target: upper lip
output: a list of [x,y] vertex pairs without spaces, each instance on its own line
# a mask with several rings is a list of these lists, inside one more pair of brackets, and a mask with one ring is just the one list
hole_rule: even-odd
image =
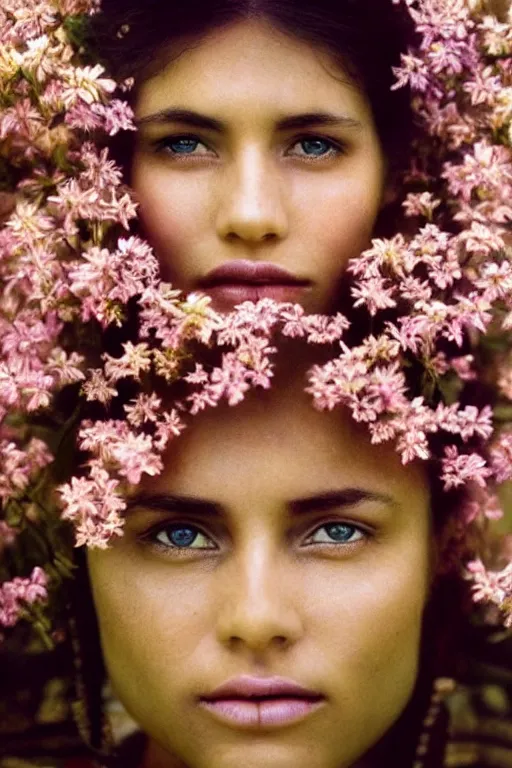
[[318,691],[308,689],[289,679],[280,677],[269,677],[263,678],[244,675],[230,679],[202,698],[206,700],[213,700],[231,698],[241,698],[290,697],[305,698],[312,699],[323,697]]
[[251,284],[283,284],[306,285],[311,281],[298,278],[284,269],[269,262],[255,262],[248,260],[234,260],[223,264],[209,272],[200,282],[201,287],[210,287],[215,285],[236,283]]

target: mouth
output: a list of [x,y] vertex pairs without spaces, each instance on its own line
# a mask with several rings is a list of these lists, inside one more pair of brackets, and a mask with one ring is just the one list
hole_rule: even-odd
[[213,306],[219,310],[229,311],[238,305],[248,301],[255,303],[263,299],[271,299],[280,303],[299,303],[306,289],[295,285],[277,284],[263,284],[227,283],[204,289],[205,293],[211,297]]
[[265,679],[242,676],[221,686],[210,695],[199,698],[199,705],[221,722],[235,728],[248,729],[277,728],[292,724],[302,720],[323,706],[326,700],[322,694],[304,688],[291,681],[280,678]]
[[295,697],[269,697],[265,698],[251,698],[200,700],[200,705],[221,722],[230,726],[245,729],[256,729],[281,727],[292,724],[304,719],[322,706],[324,702],[324,698],[314,699]]
[[198,282],[198,287],[210,296],[215,306],[221,309],[232,309],[235,305],[248,301],[256,302],[264,298],[268,298],[278,302],[298,302],[302,296],[311,286],[311,281],[297,277],[278,266],[264,262],[255,262],[244,260],[239,260],[228,262],[213,270]]

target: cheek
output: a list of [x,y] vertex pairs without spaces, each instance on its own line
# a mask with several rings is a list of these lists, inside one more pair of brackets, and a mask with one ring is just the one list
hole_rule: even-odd
[[318,596],[308,607],[314,623],[316,636],[326,639],[326,649],[332,658],[339,658],[359,684],[373,689],[376,675],[386,680],[393,669],[399,674],[401,670],[408,678],[415,675],[421,632],[423,612],[428,590],[428,567],[427,552],[417,551],[417,557],[408,557],[406,561],[400,560],[400,553],[379,562],[379,552],[358,564],[342,566],[339,577],[314,582],[314,576],[309,594]]
[[[128,572],[124,580],[103,579],[100,572],[93,582],[95,601],[106,655],[111,658],[113,664],[118,664],[117,656],[129,655],[133,664],[142,668],[160,663],[167,656],[171,657],[174,663],[181,661],[190,654],[192,648],[211,618],[210,601],[201,579],[183,580],[179,576],[171,578],[164,573],[148,568],[145,573],[139,568],[131,580]],[[108,567],[108,573],[112,574],[112,567]]]
[[208,607],[200,589],[196,585],[188,583],[186,588],[179,578],[170,581],[150,568],[131,568],[126,558],[117,558],[113,550],[105,552],[93,552],[89,557],[89,567],[94,600],[99,623],[102,648],[110,678],[122,701],[129,705],[137,701],[141,690],[158,690],[160,682],[165,688],[171,683],[172,669],[179,665],[186,665],[197,638],[201,637],[203,623],[208,612]]
[[311,583],[311,593],[318,598],[304,609],[309,611],[311,631],[326,679],[330,681],[332,695],[347,729],[351,733],[358,749],[376,743],[401,714],[410,699],[417,679],[419,659],[422,619],[427,589],[427,566],[421,574],[421,552],[416,560],[417,567],[410,561],[407,568],[400,567],[399,558],[391,558],[388,567],[379,561],[379,553],[354,568],[343,566],[338,577]]
[[344,266],[350,258],[356,257],[368,246],[379,210],[381,198],[381,184],[379,176],[367,174],[361,175],[354,173],[346,176],[333,177],[330,184],[320,180],[311,179],[308,183],[294,185],[292,201],[293,218],[300,252],[305,248],[299,244],[305,242],[312,243],[314,247],[310,253],[317,254],[319,258],[330,258],[332,272],[340,272],[340,256]]
[[201,240],[203,232],[211,230],[213,223],[209,185],[197,174],[178,174],[174,176],[165,170],[161,173],[150,168],[134,166],[132,185],[140,204],[139,213],[145,235],[153,246],[161,264],[164,279],[176,278],[183,287],[187,287],[187,279],[197,271],[193,260],[197,242]]

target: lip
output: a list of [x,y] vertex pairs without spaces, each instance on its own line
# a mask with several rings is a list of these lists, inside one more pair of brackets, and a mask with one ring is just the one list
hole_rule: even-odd
[[200,705],[222,723],[244,729],[255,729],[281,727],[298,722],[317,710],[325,703],[325,697],[316,691],[305,688],[294,681],[284,678],[258,678],[247,676],[241,676],[228,681],[217,688],[211,693],[199,698]]
[[210,693],[202,697],[206,699],[237,698],[269,697],[271,696],[317,698],[322,695],[317,691],[305,688],[291,679],[280,677],[255,677],[247,675],[243,675],[227,681]]
[[307,289],[297,284],[292,285],[275,283],[265,284],[256,283],[252,284],[236,283],[232,284],[222,284],[203,289],[206,294],[211,297],[214,308],[220,311],[230,311],[236,306],[246,302],[256,303],[262,299],[269,299],[281,303],[300,303]]
[[247,301],[256,302],[262,299],[271,299],[277,302],[288,303],[300,303],[304,295],[312,286],[312,281],[295,276],[283,268],[269,262],[256,262],[249,260],[234,260],[225,263],[211,271],[197,283],[198,288],[211,297],[214,307],[221,311],[231,311],[234,307]]
[[223,264],[211,271],[198,283],[201,288],[229,285],[264,286],[271,285],[308,287],[312,282],[299,278],[282,268],[269,262],[255,262],[248,260],[234,260]]

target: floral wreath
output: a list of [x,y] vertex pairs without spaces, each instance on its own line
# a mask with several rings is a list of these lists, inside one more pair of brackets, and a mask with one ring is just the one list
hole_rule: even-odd
[[[404,178],[404,232],[377,240],[347,267],[350,304],[342,315],[307,315],[300,306],[263,300],[220,315],[201,294],[185,295],[160,279],[157,259],[149,245],[129,230],[138,209],[104,143],[118,132],[134,130],[132,110],[122,98],[134,82],[115,83],[101,65],[91,63],[81,42],[89,16],[99,12],[99,0],[3,0],[0,16],[0,426],[0,579],[0,627],[10,628],[28,618],[46,646],[58,640],[54,602],[62,582],[73,574],[72,545],[103,547],[122,532],[126,496],[143,476],[161,472],[163,451],[200,411],[224,401],[236,406],[252,387],[270,388],[276,363],[276,341],[282,336],[337,349],[334,358],[309,370],[307,390],[319,410],[344,405],[356,421],[367,424],[373,444],[393,440],[404,464],[416,459],[434,461],[443,490],[460,489],[463,501],[451,512],[449,564],[472,582],[473,599],[487,606],[487,617],[512,627],[512,571],[510,537],[503,537],[498,552],[488,532],[489,522],[504,515],[499,489],[512,478],[512,254],[509,231],[512,218],[512,15],[502,21],[478,0],[394,0],[415,22],[418,42],[402,56],[394,88],[409,86],[418,130],[412,164]],[[163,386],[179,384],[180,396],[167,408],[158,393]],[[200,352],[214,348],[219,354],[206,366]]]

